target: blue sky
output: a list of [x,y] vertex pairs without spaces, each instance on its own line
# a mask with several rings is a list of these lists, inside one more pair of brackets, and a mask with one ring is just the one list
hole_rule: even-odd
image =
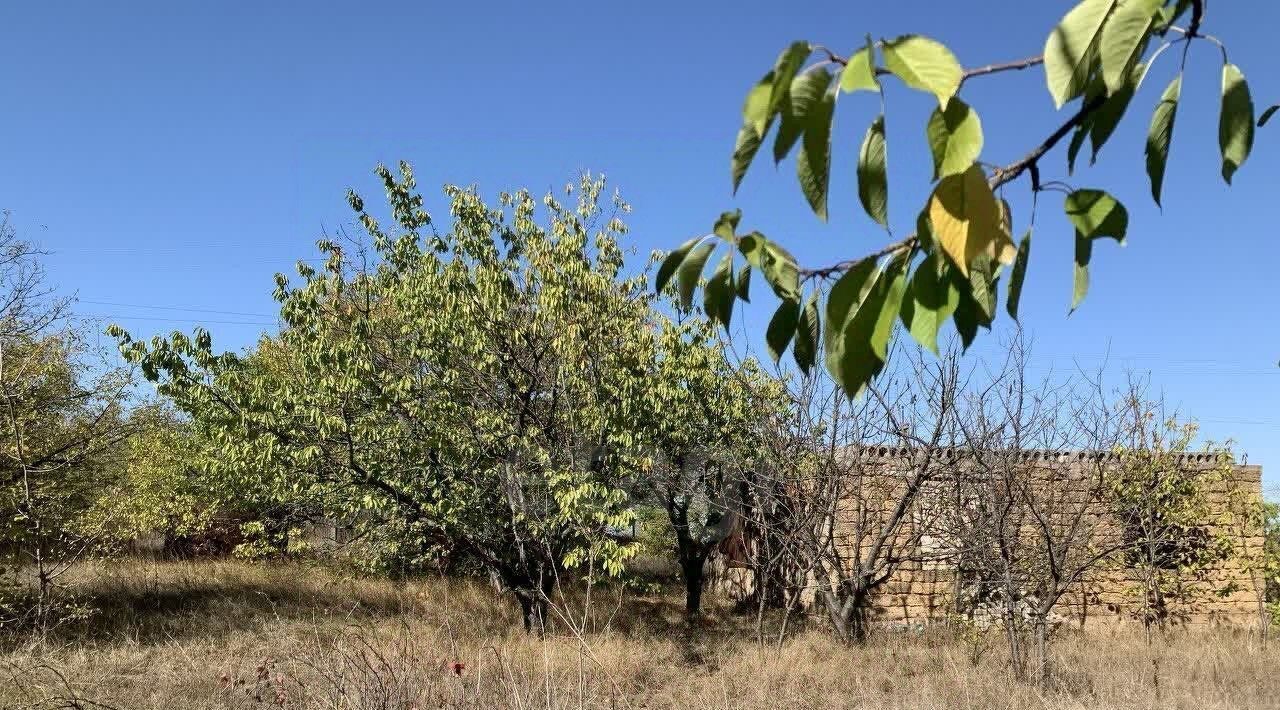
[[[857,207],[854,168],[858,141],[879,107],[870,95],[843,96],[837,110],[831,222],[821,225],[807,210],[789,161],[776,170],[761,158],[736,197],[729,193],[728,162],[743,94],[789,40],[807,39],[847,52],[864,37],[918,32],[941,39],[967,67],[1034,55],[1069,2],[769,2],[528,3],[495,1],[480,3],[125,2],[9,3],[0,13],[0,156],[0,202],[22,234],[54,252],[47,262],[51,278],[86,316],[109,316],[141,336],[204,323],[221,347],[241,348],[274,323],[271,275],[314,253],[314,239],[350,223],[343,193],[352,186],[377,204],[376,163],[409,159],[435,216],[447,217],[439,185],[476,183],[487,194],[524,185],[538,191],[563,185],[583,169],[605,172],[635,208],[630,223],[638,258],[707,230],[720,210],[742,206],[745,225],[779,239],[811,265],[872,250],[887,238]],[[1165,53],[1098,162],[1068,180],[1077,187],[1107,187],[1130,207],[1129,245],[1098,244],[1089,298],[1070,318],[1072,237],[1056,194],[1042,196],[1023,310],[1041,367],[1097,366],[1109,352],[1108,373],[1150,372],[1152,383],[1214,438],[1234,437],[1252,462],[1270,466],[1269,482],[1280,482],[1280,331],[1276,328],[1274,270],[1280,255],[1273,214],[1280,157],[1280,125],[1261,129],[1253,155],[1229,190],[1219,177],[1216,120],[1221,61],[1215,49],[1201,42],[1190,53],[1161,214],[1150,199],[1141,150],[1150,111],[1177,70],[1178,52]],[[1065,116],[1055,114],[1039,69],[970,82],[963,94],[985,123],[987,162],[1009,163],[1046,136]],[[887,93],[891,215],[896,234],[907,234],[931,173],[923,135],[931,100],[894,84]],[[1258,109],[1280,100],[1271,29],[1280,25],[1280,3],[1211,3],[1205,30],[1221,36],[1248,77]],[[1019,235],[1026,227],[1030,204],[1026,180],[1008,186]],[[1045,162],[1045,179],[1067,179],[1061,148]],[[758,302],[744,320],[759,331],[772,309]]]

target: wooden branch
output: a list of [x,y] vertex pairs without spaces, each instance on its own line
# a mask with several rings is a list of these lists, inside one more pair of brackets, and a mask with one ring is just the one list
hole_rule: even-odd
[[962,76],[961,85],[970,78],[1008,71],[1018,71],[1044,64],[1044,55],[1039,55],[1015,61],[991,64],[981,67],[965,70]]

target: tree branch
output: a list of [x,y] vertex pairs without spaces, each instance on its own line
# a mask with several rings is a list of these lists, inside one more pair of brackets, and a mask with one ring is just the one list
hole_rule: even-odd
[[965,70],[962,76],[961,85],[970,78],[1008,71],[1018,71],[1044,64],[1044,55],[1039,55],[1015,61],[991,64],[981,67]]

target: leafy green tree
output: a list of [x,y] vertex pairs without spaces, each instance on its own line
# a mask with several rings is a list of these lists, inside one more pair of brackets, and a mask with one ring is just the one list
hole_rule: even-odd
[[[0,582],[14,588],[15,604],[0,598],[0,622],[28,622],[43,634],[75,605],[58,597],[59,578],[98,543],[100,537],[87,512],[116,471],[115,456],[131,430],[123,412],[132,377],[127,370],[106,365],[67,316],[67,303],[50,298],[35,248],[17,237],[7,222],[0,224],[0,542],[0,552],[9,557],[8,570],[0,568]],[[34,603],[27,604],[26,589],[35,589]]]
[[640,482],[647,493],[666,513],[674,532],[676,558],[686,587],[686,614],[691,618],[700,614],[706,561],[730,535],[741,532],[746,494],[758,454],[760,421],[771,412],[785,410],[787,405],[780,384],[763,374],[752,358],[735,365],[716,335],[714,322],[678,310],[678,320],[663,320],[658,328],[656,360],[644,396],[645,409],[653,415],[644,430],[653,450],[653,468]]
[[229,353],[215,354],[207,332],[137,343],[116,327],[122,350],[187,415],[207,431],[221,454],[206,463],[229,487],[254,486],[279,499],[310,495],[331,515],[367,532],[394,529],[426,555],[464,554],[518,599],[527,629],[540,628],[556,580],[564,569],[582,566],[616,574],[632,550],[610,533],[630,524],[629,500],[622,485],[642,469],[641,399],[654,348],[644,277],[622,279],[621,214],[630,209],[619,198],[602,210],[603,180],[584,176],[569,206],[547,194],[543,223],[535,200],[527,191],[502,195],[496,208],[486,205],[474,189],[447,187],[453,223],[442,233],[425,210],[407,163],[398,176],[380,166],[395,225],[384,229],[354,192],[348,198],[373,244],[368,262],[333,242],[320,242],[328,261],[319,271],[301,263],[297,285],[278,275],[275,294],[284,326],[275,344],[288,368],[266,367],[267,348],[259,347],[259,362]]
[[224,497],[214,481],[202,475],[201,456],[210,455],[200,434],[192,423],[183,419],[172,407],[163,402],[149,402],[135,407],[128,413],[131,436],[121,444],[115,460],[117,472],[98,494],[93,506],[86,516],[89,524],[101,530],[107,538],[125,543],[156,534],[163,535],[166,542],[207,531],[220,508],[220,499]]
[[1158,417],[1156,408],[1131,393],[1127,405],[1130,444],[1117,448],[1118,463],[1104,471],[1109,508],[1121,524],[1126,548],[1119,562],[1136,579],[1135,590],[1139,599],[1139,616],[1150,644],[1153,629],[1164,629],[1171,620],[1177,620],[1178,609],[1213,591],[1199,581],[1230,553],[1230,542],[1211,529],[1215,517],[1208,491],[1210,486],[1222,487],[1232,474],[1232,457],[1229,450],[1212,448],[1213,461],[1209,466],[1187,463],[1184,455],[1192,452],[1198,429],[1194,424]]
[[[1223,178],[1228,184],[1249,156],[1254,137],[1254,105],[1242,70],[1229,61],[1225,44],[1204,32],[1205,0],[1081,0],[1050,30],[1041,55],[967,69],[943,43],[917,34],[857,43],[848,56],[806,41],[792,42],[747,94],[730,164],[735,192],[770,133],[775,164],[793,154],[800,188],[819,220],[828,215],[833,118],[839,97],[878,99],[882,113],[868,126],[857,156],[858,199],[870,219],[885,229],[891,241],[869,252],[822,266],[803,267],[783,246],[757,231],[739,231],[740,212],[722,214],[712,233],[689,240],[672,251],[661,266],[658,289],[677,276],[687,305],[706,263],[720,242],[729,247],[705,289],[708,314],[726,323],[741,289],[737,282],[758,270],[782,302],[768,325],[767,338],[775,358],[791,345],[798,367],[807,372],[820,361],[849,394],[857,394],[883,369],[897,320],[920,345],[936,351],[939,328],[950,319],[966,349],[998,316],[997,294],[1004,289],[1007,314],[1016,319],[1032,243],[1032,224],[1045,192],[1063,193],[1063,209],[1075,229],[1074,286],[1071,308],[1078,308],[1087,293],[1093,248],[1100,239],[1126,240],[1129,224],[1127,208],[1103,189],[1073,187],[1050,177],[1049,155],[1061,144],[1067,144],[1065,172],[1070,175],[1086,142],[1093,161],[1116,129],[1151,70],[1159,61],[1179,63],[1179,72],[1154,108],[1146,146],[1146,167],[1154,200],[1159,203],[1190,44],[1207,42],[1221,50],[1222,70],[1219,135]],[[1042,67],[1050,97],[1068,116],[1018,160],[999,166],[982,161],[986,143],[979,112],[961,96],[966,85],[1001,73]],[[933,158],[933,178],[916,213],[892,216],[888,214],[887,113],[895,84],[934,96],[939,104],[922,123]],[[1030,183],[1027,226],[1019,228],[1002,188],[1025,176]],[[736,276],[732,265],[739,256],[751,268]],[[1256,125],[1263,126],[1280,106],[1264,110]]]

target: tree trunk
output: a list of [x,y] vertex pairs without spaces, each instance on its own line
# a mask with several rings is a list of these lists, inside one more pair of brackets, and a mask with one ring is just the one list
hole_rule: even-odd
[[859,589],[854,591],[842,601],[836,598],[835,603],[828,602],[829,617],[837,634],[847,642],[860,645],[867,640],[869,633],[869,621],[867,606],[869,594],[866,590]]
[[1034,623],[1035,647],[1035,674],[1037,685],[1043,690],[1047,690],[1049,683],[1049,660],[1047,656],[1048,645],[1047,638],[1047,620],[1042,616],[1037,618]]
[[524,630],[528,633],[536,633],[540,636],[545,629],[547,607],[545,597],[536,588],[520,588],[513,591],[520,605]]
[[686,619],[693,619],[699,616],[701,611],[701,603],[704,584],[706,555],[699,555],[695,554],[684,559],[681,564],[686,591]]

